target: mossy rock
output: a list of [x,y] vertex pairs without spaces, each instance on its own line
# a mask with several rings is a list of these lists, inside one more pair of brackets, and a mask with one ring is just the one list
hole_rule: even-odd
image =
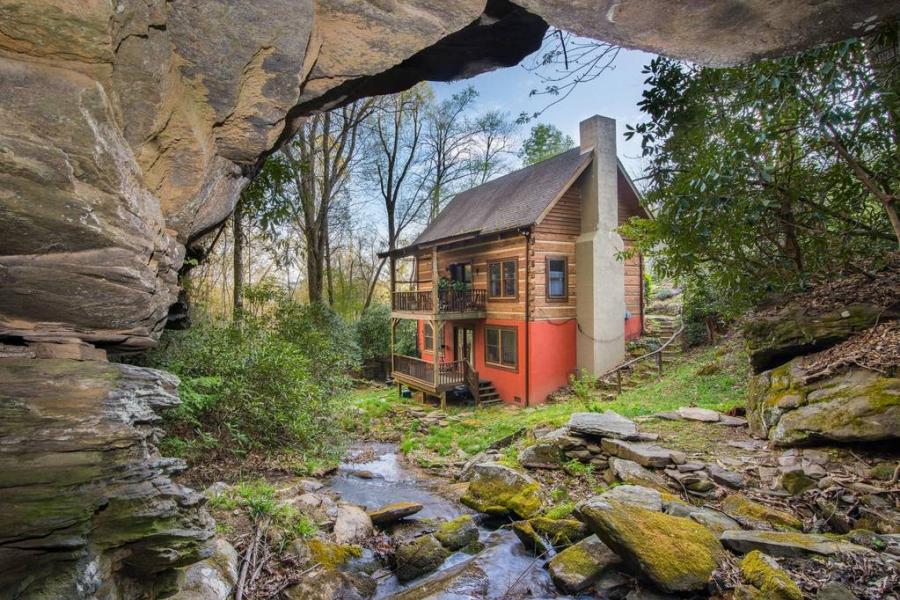
[[766,438],[780,446],[807,445],[827,441],[846,443],[878,441],[900,437],[900,378],[887,376],[861,368],[846,368],[828,377],[808,382],[803,360],[797,359],[775,369],[763,373],[751,379],[747,403],[747,413],[750,430],[755,436]]
[[575,594],[587,588],[610,566],[620,562],[620,558],[595,535],[591,535],[559,553],[548,561],[547,566],[550,576],[553,581],[560,590],[568,594]]
[[774,509],[752,500],[740,494],[731,494],[722,503],[722,510],[730,517],[754,529],[774,529],[784,531],[798,530],[802,529],[803,524],[798,518],[788,513]]
[[397,549],[394,556],[395,564],[395,573],[401,582],[408,581],[437,570],[450,554],[433,535],[424,535],[402,544]]
[[533,527],[530,521],[516,521],[511,526],[512,530],[526,549],[529,552],[534,556],[543,556],[547,554],[549,549],[544,539]]
[[478,530],[471,516],[467,515],[463,515],[440,525],[438,529],[434,534],[435,538],[446,548],[452,551],[456,551],[468,546],[478,541]]
[[846,340],[853,334],[873,326],[885,312],[883,307],[866,304],[856,304],[818,315],[810,315],[801,309],[788,309],[775,314],[748,321],[743,328],[743,334],[753,368],[758,372],[778,366],[797,356],[820,351]]
[[531,519],[529,522],[535,531],[546,539],[557,549],[561,549],[569,546],[589,536],[590,532],[587,526],[583,523],[574,519],[553,519],[540,516]]
[[725,558],[725,550],[711,531],[687,518],[677,517],[612,500],[607,503],[593,503],[582,507],[581,512],[590,528],[633,569],[644,574],[660,588],[667,592],[688,592],[704,589],[712,573]]
[[361,557],[363,553],[362,547],[355,545],[346,545],[338,544],[318,538],[308,540],[307,545],[312,562],[320,564],[327,569],[337,569],[347,564],[351,559]]
[[784,570],[780,568],[774,559],[758,551],[752,551],[745,556],[739,565],[743,579],[751,584],[761,592],[761,598],[772,600],[803,600],[803,595],[799,587]]
[[481,513],[497,516],[512,515],[526,520],[538,513],[543,505],[540,495],[540,485],[534,479],[507,466],[497,463],[482,463],[473,467],[472,474],[467,492],[461,499],[462,503]]

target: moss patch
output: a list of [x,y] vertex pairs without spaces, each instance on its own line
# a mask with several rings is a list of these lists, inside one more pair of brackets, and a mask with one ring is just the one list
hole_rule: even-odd
[[358,558],[362,556],[362,547],[354,545],[341,545],[317,538],[309,540],[308,545],[313,562],[319,563],[324,567],[328,569],[335,569],[346,564],[353,558]]
[[762,597],[774,600],[802,600],[803,596],[801,590],[785,571],[781,569],[773,559],[756,550],[746,555],[739,565],[744,579],[760,590]]
[[757,528],[768,526],[781,531],[802,530],[802,522],[791,514],[771,508],[754,501],[740,494],[731,494],[722,503],[722,510],[729,516],[739,521],[745,522]]
[[435,538],[447,549],[455,551],[477,542],[478,538],[478,530],[471,516],[467,515],[463,515],[450,521],[443,523],[434,534]]

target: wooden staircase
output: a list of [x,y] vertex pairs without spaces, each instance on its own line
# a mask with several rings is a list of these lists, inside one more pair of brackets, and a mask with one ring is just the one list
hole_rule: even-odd
[[501,402],[499,395],[496,390],[491,381],[487,380],[479,380],[479,395],[480,403],[482,406],[486,405],[497,404]]

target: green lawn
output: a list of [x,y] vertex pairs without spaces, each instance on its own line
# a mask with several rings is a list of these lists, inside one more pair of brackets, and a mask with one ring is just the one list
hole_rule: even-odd
[[[406,452],[426,450],[441,456],[470,455],[485,449],[495,442],[522,429],[542,424],[558,426],[566,422],[572,412],[611,410],[630,417],[677,409],[682,406],[692,405],[724,411],[745,402],[748,367],[747,355],[731,344],[693,352],[669,369],[662,378],[625,392],[613,400],[605,401],[596,397],[587,402],[574,399],[554,404],[524,409],[508,406],[498,406],[477,410],[448,407],[449,415],[464,415],[461,419],[442,427],[432,427],[427,431],[419,431],[408,423],[397,423],[402,435],[401,449]],[[396,392],[382,388],[357,392],[354,401],[364,422],[373,422],[389,413],[393,404],[397,402]]]

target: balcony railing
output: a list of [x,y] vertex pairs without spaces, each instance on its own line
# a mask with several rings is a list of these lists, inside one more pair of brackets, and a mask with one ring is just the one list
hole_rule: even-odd
[[[410,377],[430,386],[435,386],[433,362],[402,355],[394,355],[394,361],[393,372]],[[466,383],[466,361],[461,361],[438,363],[438,374],[437,387],[446,387]]]
[[[461,312],[477,312],[484,311],[486,306],[486,290],[480,289],[458,290],[447,289],[438,291],[438,312],[442,313]],[[422,312],[433,313],[433,296],[431,291],[399,291],[394,293],[392,306],[394,311]]]

